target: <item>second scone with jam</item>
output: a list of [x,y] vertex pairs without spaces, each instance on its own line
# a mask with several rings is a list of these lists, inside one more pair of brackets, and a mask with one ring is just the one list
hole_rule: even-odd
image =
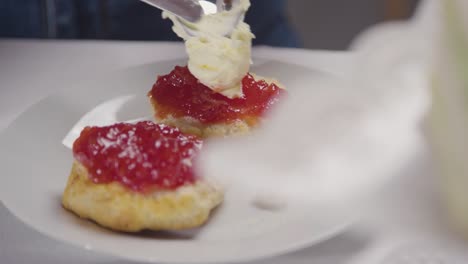
[[212,210],[223,201],[223,191],[219,186],[196,175],[192,165],[203,142],[195,136],[182,133],[176,128],[150,122],[141,122],[136,124],[117,124],[105,127],[88,127],[83,130],[80,136],[74,143],[73,152],[75,159],[62,199],[62,206],[80,217],[92,220],[105,227],[118,231],[135,232],[147,229],[152,230],[177,230],[198,227],[207,221]]
[[204,138],[224,136],[243,135],[249,133],[251,129],[259,124],[264,116],[286,93],[282,85],[275,80],[267,80],[249,73],[242,79],[242,86],[243,96],[236,98],[229,98],[211,89],[199,82],[195,76],[191,74],[187,67],[176,66],[169,74],[158,77],[156,82],[148,94],[154,109],[155,117],[158,122],[178,127],[181,131],[199,136]]

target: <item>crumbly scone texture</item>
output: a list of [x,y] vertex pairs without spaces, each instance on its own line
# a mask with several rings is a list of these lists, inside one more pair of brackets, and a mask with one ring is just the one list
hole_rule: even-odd
[[[176,127],[180,130],[185,133],[192,134],[198,136],[202,138],[219,137],[226,137],[247,135],[255,125],[249,123],[244,120],[238,120],[231,122],[227,123],[204,124],[193,118],[189,117],[183,117],[177,118],[170,115],[162,119],[158,118],[156,122]],[[157,111],[157,107],[155,107],[155,111]]]
[[136,232],[144,230],[177,230],[193,228],[200,226],[208,220],[211,211],[223,201],[223,192],[220,187],[205,180],[199,180],[191,185],[180,187],[172,191],[158,191],[148,194],[135,192],[117,182],[105,184],[96,184],[89,178],[87,169],[75,160],[62,199],[62,206],[82,218],[89,219],[103,226],[114,230],[128,232]]

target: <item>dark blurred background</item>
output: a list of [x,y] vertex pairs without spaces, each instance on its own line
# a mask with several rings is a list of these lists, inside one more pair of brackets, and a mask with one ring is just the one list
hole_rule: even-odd
[[[170,30],[171,24],[168,20],[162,20],[160,11],[137,0],[0,0],[0,38],[47,38],[70,39],[152,40],[178,40],[177,36]],[[314,49],[330,49],[339,50],[346,49],[355,35],[364,29],[374,24],[385,21],[392,20],[406,19],[412,15],[419,0],[251,0],[252,6],[245,20],[250,24],[255,35],[254,45],[264,45],[290,47],[300,47]]]
[[288,16],[292,24],[297,30],[301,36],[303,46],[307,48],[316,49],[346,49],[354,36],[364,29],[374,24],[385,21],[406,19],[412,15],[420,0],[288,0]]

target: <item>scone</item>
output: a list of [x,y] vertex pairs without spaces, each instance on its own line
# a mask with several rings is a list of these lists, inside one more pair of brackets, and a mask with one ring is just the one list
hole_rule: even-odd
[[117,124],[106,127],[86,127],[74,144],[73,149],[75,160],[62,199],[62,206],[83,218],[90,219],[103,226],[117,231],[135,232],[147,229],[152,230],[177,230],[198,227],[207,221],[211,211],[223,201],[223,191],[216,185],[196,175],[191,165],[202,144],[201,140],[194,136],[184,134],[176,128],[150,122],[140,122],[136,124]]
[[251,129],[261,122],[263,115],[276,104],[285,92],[281,85],[272,81],[269,83],[263,79],[258,80],[254,75],[248,74],[243,78],[242,83],[243,96],[238,98],[229,98],[216,92],[199,82],[196,77],[192,75],[187,67],[176,66],[173,71],[166,75],[159,76],[148,95],[155,111],[155,118],[162,123],[178,127],[181,131],[202,137],[227,136],[247,134]]

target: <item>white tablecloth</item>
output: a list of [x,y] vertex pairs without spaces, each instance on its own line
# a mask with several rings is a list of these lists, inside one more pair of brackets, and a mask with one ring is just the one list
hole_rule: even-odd
[[[304,263],[333,264],[449,263],[454,264],[468,263],[467,245],[458,240],[457,234],[447,229],[438,201],[428,151],[423,149],[395,178],[391,185],[387,186],[369,206],[362,220],[347,231],[321,244],[285,256],[254,262],[277,264],[287,263],[296,264]],[[133,42],[2,40],[0,44],[0,130],[4,128],[32,104],[54,91],[66,88],[58,86],[67,82],[93,75],[153,62],[184,57],[183,45],[173,43]],[[63,244],[40,234],[17,219],[0,203],[0,264],[17,263],[53,264],[57,263],[129,263],[128,261],[116,259]],[[340,75],[345,73],[355,65],[352,54],[347,52],[311,51],[259,47],[254,50],[255,56],[289,61],[322,71]]]

